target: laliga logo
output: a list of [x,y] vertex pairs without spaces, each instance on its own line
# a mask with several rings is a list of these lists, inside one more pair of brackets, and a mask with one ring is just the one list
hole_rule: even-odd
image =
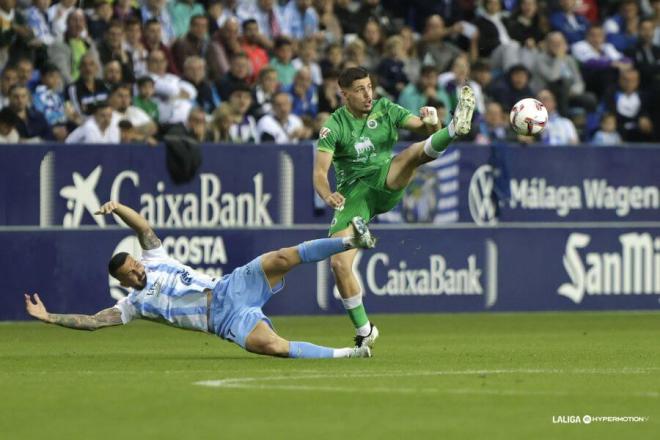
[[93,214],[100,209],[100,201],[95,193],[95,189],[102,171],[101,165],[98,165],[90,174],[87,178],[83,178],[78,172],[74,172],[72,176],[74,185],[63,187],[60,192],[60,196],[67,199],[67,208],[69,212],[64,215],[63,226],[71,228],[80,226],[81,221],[84,210],[90,213],[98,225],[104,227],[106,225],[104,216],[97,216]]
[[491,165],[482,165],[476,170],[471,179],[469,189],[469,209],[472,217],[476,224],[481,225],[497,223],[496,212],[496,207],[492,197],[494,186],[493,169]]

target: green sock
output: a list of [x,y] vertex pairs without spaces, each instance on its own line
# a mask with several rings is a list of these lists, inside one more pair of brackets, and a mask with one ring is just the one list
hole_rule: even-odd
[[438,152],[442,152],[448,147],[452,140],[448,128],[444,128],[434,133],[431,137],[431,145],[432,149]]
[[369,323],[365,308],[362,303],[360,305],[354,308],[350,309],[346,309],[347,312],[355,328],[357,329]]

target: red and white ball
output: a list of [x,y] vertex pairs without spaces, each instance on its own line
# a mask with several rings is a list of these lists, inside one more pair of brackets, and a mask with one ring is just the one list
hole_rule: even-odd
[[511,110],[510,115],[510,122],[511,126],[516,133],[526,136],[531,136],[539,134],[544,130],[548,120],[548,113],[546,107],[538,100],[531,98],[525,98],[516,103]]

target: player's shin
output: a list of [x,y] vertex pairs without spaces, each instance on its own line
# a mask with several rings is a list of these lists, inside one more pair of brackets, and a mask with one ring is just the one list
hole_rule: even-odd
[[352,237],[338,237],[334,238],[319,239],[303,242],[297,246],[298,253],[302,262],[305,263],[309,263],[321,261],[333,255],[355,247]]
[[367,336],[370,331],[370,323],[364,306],[362,302],[362,295],[361,292],[356,295],[349,298],[343,298],[342,301],[344,307],[356,330],[356,334],[360,336]]
[[425,142],[424,147],[424,151],[426,155],[433,158],[437,158],[449,145],[455,136],[455,132],[452,133],[453,121],[449,125],[449,126],[438,131],[429,137]]

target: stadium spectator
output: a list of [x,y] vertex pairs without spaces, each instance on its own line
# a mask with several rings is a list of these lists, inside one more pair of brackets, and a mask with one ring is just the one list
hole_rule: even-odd
[[247,56],[250,62],[251,66],[250,84],[255,82],[261,69],[268,65],[269,61],[269,57],[266,49],[270,48],[272,44],[264,35],[259,33],[259,28],[255,19],[248,19],[243,22],[243,35],[241,41],[241,49]]
[[197,107],[193,107],[189,112],[186,118],[182,121],[171,126],[166,132],[166,136],[175,136],[188,137],[198,142],[209,142],[213,141],[213,134],[207,125],[206,116],[203,110]]
[[321,32],[324,37],[325,43],[334,43],[342,41],[344,32],[343,33],[342,25],[334,11],[334,0],[317,0],[315,4],[316,9],[319,16],[320,28]]
[[627,53],[628,57],[634,62],[636,68],[640,73],[641,83],[657,90],[660,90],[660,46],[653,43],[655,24],[652,19],[645,19],[640,22],[639,33],[639,39],[635,47]]
[[577,62],[568,52],[568,47],[564,35],[557,31],[548,34],[545,39],[545,49],[540,52],[534,65],[534,73],[531,87],[536,90],[549,89],[557,97],[559,114],[568,115],[569,106],[578,106],[584,108],[589,112],[594,111],[597,103],[595,96],[591,93],[585,91],[585,84]]
[[208,18],[202,14],[191,17],[189,30],[185,35],[174,42],[171,49],[172,55],[178,71],[182,73],[185,60],[194,55],[201,57],[205,62],[205,73],[210,78],[218,78],[228,70],[229,65],[224,52],[219,46],[217,42],[210,39],[208,35]]
[[572,45],[571,50],[572,54],[581,64],[584,77],[588,89],[597,95],[601,96],[610,83],[615,82],[618,72],[629,67],[629,60],[611,44],[606,42],[603,28],[599,25],[594,25],[589,28],[586,39],[587,40],[579,41]]
[[548,145],[575,145],[579,143],[579,139],[577,131],[574,124],[570,119],[563,117],[556,112],[556,103],[555,98],[552,92],[548,90],[541,90],[536,97],[543,103],[547,110],[548,114],[548,121],[544,130],[541,135],[540,139],[541,143]]
[[462,54],[461,50],[450,42],[445,41],[446,30],[443,18],[438,15],[432,15],[426,21],[419,47],[419,55],[424,65],[434,65],[438,71],[443,72],[449,69],[455,58]]
[[584,16],[576,14],[576,0],[559,0],[559,10],[550,15],[550,24],[553,29],[559,31],[565,36],[570,46],[571,45],[585,39],[589,25],[588,21]]
[[10,108],[5,107],[0,110],[0,144],[14,144],[19,143],[20,139],[19,135],[15,127],[18,125],[18,118]]
[[132,101],[132,88],[130,84],[123,83],[118,85],[111,90],[109,103],[115,114],[115,119],[129,121],[133,130],[141,136],[144,141],[153,136],[157,133],[158,127],[148,114],[138,107],[131,105]]
[[33,98],[33,105],[35,109],[43,114],[52,130],[54,138],[59,141],[63,141],[69,133],[67,127],[69,110],[65,107],[65,103],[60,91],[62,87],[61,75],[55,66],[51,65],[46,65],[41,72],[41,84],[37,86]]
[[458,95],[462,86],[467,85],[473,90],[476,104],[475,110],[479,113],[485,112],[485,105],[482,91],[480,86],[474,81],[470,79],[470,66],[467,55],[464,54],[456,58],[452,64],[451,71],[442,73],[438,77],[438,84],[447,91],[450,101],[450,105],[447,109],[450,113],[454,113],[458,100]]
[[371,19],[365,22],[361,35],[365,46],[365,57],[363,67],[370,71],[374,71],[376,69],[383,54],[384,42],[383,32],[379,23],[376,19]]
[[9,108],[17,118],[16,131],[18,132],[21,142],[39,142],[43,140],[54,140],[51,128],[43,114],[34,108],[31,104],[31,97],[29,89],[21,84],[16,84],[10,89],[9,102]]
[[363,29],[367,21],[372,20],[376,22],[383,33],[389,35],[395,33],[397,28],[400,28],[403,21],[402,19],[394,19],[390,12],[385,8],[380,0],[362,0],[362,3],[357,12],[357,16],[361,19],[360,28]]
[[133,77],[138,78],[144,76],[147,71],[147,62],[148,52],[142,41],[142,26],[140,20],[134,17],[128,19],[124,22],[125,28],[125,37],[124,48],[131,58],[131,62],[133,66]]
[[495,100],[501,104],[503,108],[510,109],[517,101],[534,95],[530,87],[530,73],[525,66],[519,64],[511,67],[508,71],[505,77],[501,78],[497,85],[493,85],[492,94]]
[[99,66],[97,62],[95,53],[88,53],[81,58],[79,79],[67,87],[67,98],[71,103],[78,114],[84,116],[91,115],[95,104],[107,100],[109,91],[104,81],[98,78]]
[[156,124],[159,120],[158,106],[156,102],[153,98],[155,93],[154,81],[150,76],[145,76],[138,79],[137,84],[137,94],[133,99],[133,104],[144,111]]
[[139,9],[134,6],[138,3],[131,0],[116,0],[113,9],[113,19],[117,20],[123,23],[127,23],[128,21],[137,20],[139,21],[140,17],[140,13]]
[[102,101],[93,105],[93,116],[88,118],[84,123],[73,131],[66,139],[66,143],[95,144],[119,144],[121,140],[121,136],[118,124],[119,120],[113,116],[113,111],[107,101]]
[[271,67],[266,67],[261,70],[257,83],[253,90],[253,105],[250,113],[257,119],[272,111],[272,98],[279,88],[279,83],[277,77],[277,72]]
[[475,140],[476,143],[482,145],[489,145],[496,142],[501,142],[515,139],[509,129],[509,124],[501,106],[498,102],[492,102],[486,103],[486,110],[479,124]]
[[51,28],[56,40],[62,40],[67,30],[67,17],[75,8],[76,0],[60,0],[60,1],[52,5],[48,9],[48,22],[51,23]]
[[56,37],[52,30],[52,24],[49,17],[48,12],[50,5],[50,0],[33,0],[33,6],[29,7],[25,12],[27,24],[33,31],[34,39],[31,43],[34,46],[39,46],[50,45],[55,41]]
[[438,76],[438,72],[435,66],[430,65],[426,65],[422,67],[420,78],[416,83],[406,85],[399,96],[398,103],[405,108],[414,114],[417,114],[420,108],[428,105],[429,100],[434,100],[442,102],[446,109],[451,108],[452,102],[444,88],[439,85],[437,80]]
[[292,107],[291,112],[295,115],[302,118],[306,117],[313,118],[318,114],[318,95],[317,88],[312,82],[312,78],[310,70],[306,67],[302,67],[295,75],[293,84],[287,89],[291,96]]
[[655,45],[660,45],[660,0],[651,0],[651,4],[653,12],[649,17],[654,20],[655,26],[654,36],[653,41]]
[[18,78],[17,83],[22,85],[28,88],[32,92],[36,87],[40,80],[40,74],[39,70],[35,69],[33,61],[29,58],[21,57],[15,63]]
[[388,38],[385,44],[384,54],[376,70],[379,84],[391,97],[391,99],[396,101],[400,93],[409,81],[404,71],[405,66],[403,60],[405,57],[403,38],[397,34]]
[[[198,16],[206,18],[204,7],[199,3],[195,2],[195,0],[174,0],[167,3],[172,21],[173,29],[175,38],[180,38],[187,34],[192,23],[192,18]],[[208,22],[206,26],[208,32]]]
[[606,34],[607,41],[613,45],[618,51],[623,52],[630,50],[636,45],[640,19],[639,12],[639,7],[636,0],[624,0],[619,5],[619,12],[606,20],[603,24],[603,28]]
[[416,37],[411,27],[407,26],[403,26],[398,34],[403,39],[403,49],[404,55],[403,59],[404,65],[404,72],[411,83],[415,82],[419,79],[420,71],[422,64],[418,54]]
[[354,67],[360,67],[365,65],[366,55],[366,46],[364,42],[359,38],[354,38],[345,48],[345,58],[343,68]]
[[250,19],[255,20],[258,26],[258,32],[266,38],[264,39],[272,41],[283,33],[282,24],[282,18],[280,9],[276,5],[276,0],[258,0],[255,2],[240,2],[237,12],[238,18],[244,23]]
[[341,24],[342,28],[344,34],[350,34],[355,35],[359,33],[363,26],[362,18],[357,15],[357,6],[350,0],[335,0],[333,11],[338,20]]
[[206,15],[209,20],[209,34],[214,36],[220,28],[220,26],[225,22],[222,20],[223,14],[223,4],[222,0],[208,0],[206,7]]
[[305,38],[311,38],[316,37],[319,30],[319,20],[318,15],[312,6],[312,0],[289,0],[282,10],[282,21],[281,23],[284,34],[298,40]]
[[231,142],[230,129],[237,121],[238,117],[229,103],[223,103],[214,111],[212,118],[212,122],[213,142]]
[[[318,101],[318,109],[319,113],[332,113],[342,105],[342,99],[341,90],[338,83],[339,71],[331,70],[332,71],[327,71],[323,78],[323,82],[318,93],[319,100]],[[325,121],[319,125],[322,126]],[[314,133],[318,132],[316,129]]]
[[299,56],[292,61],[293,67],[298,71],[304,67],[308,68],[311,74],[313,84],[317,86],[321,85],[323,78],[320,66],[317,62],[317,45],[315,39],[306,39],[301,41],[299,47]]
[[622,71],[619,77],[618,83],[618,87],[609,91],[605,98],[605,106],[608,111],[616,115],[617,119],[618,130],[621,135],[623,140],[629,142],[648,142],[653,141],[654,126],[650,116],[649,110],[651,107],[650,97],[648,93],[640,90],[640,73],[631,67]]
[[152,20],[156,20],[161,25],[159,29],[160,33],[159,42],[169,46],[176,37],[172,18],[166,6],[166,0],[144,0],[141,9],[141,15],[142,19],[145,24]]
[[483,7],[478,12],[478,17],[475,22],[479,32],[479,57],[487,58],[491,56],[495,50],[501,47],[511,45],[515,40],[512,39],[505,25],[505,18],[502,12],[502,5],[500,0],[484,0]]
[[12,66],[6,66],[2,72],[2,74],[0,77],[0,108],[8,107],[9,101],[9,92],[12,86],[18,83],[18,73],[16,67]]
[[133,62],[133,58],[124,45],[124,28],[121,22],[115,20],[109,23],[105,31],[103,39],[98,45],[98,52],[101,64],[105,66],[111,61],[117,61],[120,65],[122,77],[125,81],[133,82],[135,78],[135,73]]
[[293,43],[288,37],[279,37],[275,40],[274,49],[274,57],[271,58],[269,65],[276,70],[278,76],[278,80],[281,86],[288,87],[293,81],[296,70],[292,63],[292,59],[294,54],[293,49]]
[[325,50],[325,54],[323,58],[319,63],[323,79],[328,71],[334,71],[339,72],[341,69],[344,61],[343,56],[343,48],[341,44],[337,43],[334,43],[327,46]]
[[231,106],[235,118],[229,129],[229,137],[232,143],[256,143],[258,139],[257,126],[255,118],[251,115],[247,113],[252,104],[252,100],[251,89],[247,86],[235,88],[232,92],[229,99],[229,105]]
[[274,142],[278,144],[289,143],[296,143],[300,140],[306,139],[311,136],[311,131],[309,127],[305,127],[299,117],[291,113],[292,104],[290,95],[285,92],[278,92],[273,99],[273,112],[264,116],[258,121],[257,128],[261,143]]
[[234,55],[243,51],[241,50],[240,31],[240,22],[235,18],[229,18],[216,33],[213,38],[218,42],[220,46],[225,52],[225,58],[229,59]]
[[250,74],[250,62],[246,54],[242,52],[240,52],[231,57],[230,64],[230,70],[216,82],[216,88],[222,100],[228,100],[232,90],[233,90],[237,87],[249,86]]
[[197,92],[196,105],[203,109],[208,114],[212,114],[220,102],[220,97],[213,83],[206,79],[206,62],[201,57],[193,55],[187,58],[183,66],[183,79],[187,81],[194,86]]
[[159,50],[154,50],[149,54],[148,63],[148,73],[154,82],[154,101],[158,104],[159,123],[170,124],[180,123],[186,120],[196,98],[196,90],[194,86],[188,82],[166,71],[167,60],[164,53]]
[[538,43],[542,41],[549,30],[549,23],[545,14],[539,14],[538,0],[521,0],[518,5],[515,11],[509,19],[505,21],[509,36],[516,41],[522,46],[530,48],[536,47]]
[[622,140],[621,136],[617,131],[617,119],[615,115],[611,113],[606,113],[601,117],[600,128],[594,135],[591,144],[603,146],[612,146],[621,144]]
[[112,0],[95,0],[93,12],[87,17],[87,25],[89,36],[93,41],[98,42],[102,39],[113,17],[113,9],[111,4]]
[[493,73],[488,61],[482,59],[475,61],[471,67],[471,77],[481,90],[484,100],[493,100],[492,90],[495,85],[493,78]]
[[124,82],[123,74],[121,64],[117,61],[112,60],[105,64],[103,68],[103,80],[105,83],[109,91],[116,86]]
[[155,50],[159,50],[163,52],[167,61],[166,68],[167,72],[175,75],[179,75],[179,71],[176,66],[171,52],[169,48],[162,40],[162,24],[156,19],[151,19],[144,22],[143,42],[144,48],[150,53]]
[[80,65],[82,59],[88,52],[94,56],[99,64],[98,55],[94,44],[86,35],[86,26],[85,15],[81,9],[75,9],[69,13],[66,19],[67,28],[61,41],[57,41],[48,47],[48,60],[55,65],[61,73],[64,83],[67,84],[77,81],[80,75]]
[[13,62],[17,59],[22,57],[33,58],[32,48],[30,46],[30,42],[33,38],[33,32],[20,10],[16,8],[16,0],[0,0],[0,67]]

